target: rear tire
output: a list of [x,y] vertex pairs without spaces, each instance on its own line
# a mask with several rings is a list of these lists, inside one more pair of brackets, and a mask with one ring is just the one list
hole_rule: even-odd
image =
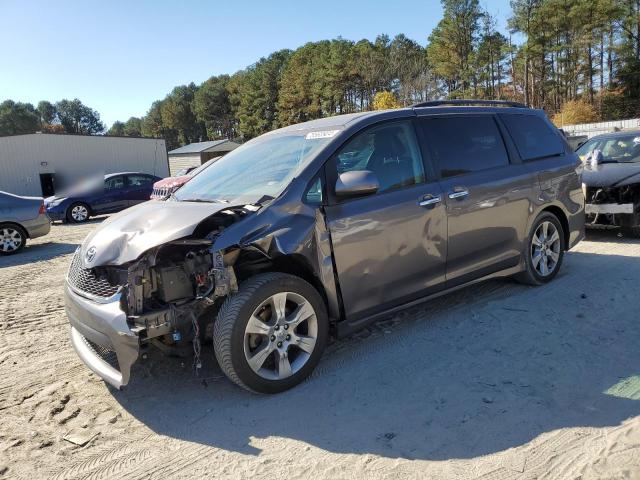
[[292,388],[309,376],[319,361],[328,340],[328,317],[323,299],[315,288],[299,277],[281,273],[264,273],[250,278],[240,285],[238,292],[228,297],[221,307],[214,325],[213,334],[215,356],[222,370],[228,378],[240,386],[252,392],[273,394]]
[[27,233],[23,228],[15,224],[0,224],[0,255],[11,255],[17,253],[25,247],[27,240]]
[[69,223],[83,223],[90,219],[90,209],[88,205],[84,203],[80,202],[76,202],[69,207],[66,212],[66,217]]
[[560,221],[555,215],[549,212],[543,212],[535,220],[527,238],[524,254],[525,270],[514,276],[517,281],[525,284],[537,286],[550,282],[557,274],[561,267],[566,247],[564,230]]

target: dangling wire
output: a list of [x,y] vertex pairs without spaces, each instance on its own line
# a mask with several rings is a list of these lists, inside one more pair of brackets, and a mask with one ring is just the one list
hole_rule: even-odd
[[194,312],[191,312],[192,325],[193,331],[193,341],[192,339],[194,353],[194,357],[193,366],[196,376],[199,376],[200,369],[202,368],[202,365],[200,357],[201,349],[200,334],[199,323]]

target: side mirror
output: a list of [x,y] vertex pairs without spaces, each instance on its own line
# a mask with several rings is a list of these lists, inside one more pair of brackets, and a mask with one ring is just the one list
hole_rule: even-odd
[[376,193],[380,187],[379,181],[373,172],[366,170],[359,170],[357,171],[349,171],[341,174],[336,182],[335,191],[337,197],[344,198],[367,195]]

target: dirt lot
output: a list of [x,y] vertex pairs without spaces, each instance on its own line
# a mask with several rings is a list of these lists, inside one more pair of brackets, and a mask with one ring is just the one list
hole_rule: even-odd
[[[108,388],[79,361],[68,342],[62,295],[63,278],[74,248],[97,223],[82,226],[54,226],[50,235],[35,241],[20,255],[0,259],[0,477],[17,478],[329,478],[333,479],[424,478],[640,478],[640,295],[640,241],[618,238],[614,232],[596,232],[569,254],[559,278],[548,287],[529,288],[507,281],[493,281],[433,301],[378,324],[356,336],[332,343],[313,378],[292,391],[273,397],[251,395],[229,383],[216,366],[211,348],[204,349],[205,367],[200,379],[193,376],[189,362],[153,353],[133,369],[131,385],[122,393]],[[83,448],[63,439],[69,434],[91,439]]]

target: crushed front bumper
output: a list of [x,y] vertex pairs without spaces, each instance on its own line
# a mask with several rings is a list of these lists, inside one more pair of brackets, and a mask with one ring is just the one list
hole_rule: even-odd
[[126,315],[120,308],[120,293],[102,302],[86,298],[75,291],[67,282],[65,286],[65,300],[66,312],[71,325],[70,332],[71,342],[76,352],[84,363],[96,374],[110,384],[119,389],[127,384],[129,380],[131,367],[138,357],[140,349],[138,336],[129,328]]
[[585,206],[585,214],[634,214],[634,203],[625,203],[621,204],[617,203],[613,203],[595,204],[587,203]]

